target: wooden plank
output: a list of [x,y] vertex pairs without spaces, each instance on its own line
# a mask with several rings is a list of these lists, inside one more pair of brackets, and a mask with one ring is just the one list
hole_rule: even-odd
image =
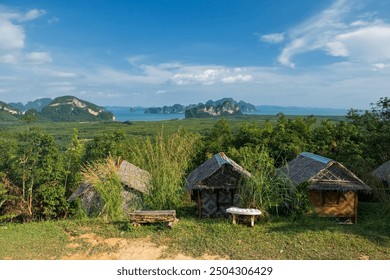
[[177,221],[176,216],[176,211],[174,210],[158,210],[156,211],[136,211],[132,213],[129,213],[129,218],[131,222],[136,223],[154,223],[159,222],[172,223],[176,221]]

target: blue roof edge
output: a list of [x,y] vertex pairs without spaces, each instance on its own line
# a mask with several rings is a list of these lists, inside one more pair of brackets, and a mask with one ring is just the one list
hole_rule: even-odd
[[333,161],[333,160],[319,155],[308,152],[303,152],[299,155],[306,157],[307,157],[314,160],[322,163],[327,164],[332,161]]

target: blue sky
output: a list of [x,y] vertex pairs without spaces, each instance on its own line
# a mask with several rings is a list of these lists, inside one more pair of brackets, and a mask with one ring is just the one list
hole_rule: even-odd
[[298,1],[284,0],[139,0],[125,1],[121,0],[79,1],[42,0],[30,1],[13,0],[0,2],[0,102],[26,102],[38,98],[71,95],[102,105],[135,106],[153,106],[196,103],[224,97],[231,97],[258,105],[268,105],[346,108],[365,108],[390,92],[390,1],[366,0],[302,0]]

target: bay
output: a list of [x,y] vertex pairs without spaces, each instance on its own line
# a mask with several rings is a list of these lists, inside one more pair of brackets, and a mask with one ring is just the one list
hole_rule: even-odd
[[[250,115],[277,115],[278,113],[282,113],[286,115],[297,115],[306,116],[310,115],[325,116],[346,116],[348,109],[321,108],[301,107],[297,107],[267,106],[257,106],[258,111],[251,113],[244,113]],[[184,114],[145,114],[144,111],[147,108],[138,108],[135,110],[131,110],[131,107],[109,106],[111,107],[105,107],[108,111],[112,112],[115,116],[115,120],[119,122],[132,121],[158,121],[179,119],[183,119],[185,118]]]

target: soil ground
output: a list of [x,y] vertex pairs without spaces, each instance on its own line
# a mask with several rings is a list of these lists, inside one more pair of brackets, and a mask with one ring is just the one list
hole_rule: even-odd
[[162,260],[166,259],[173,260],[190,260],[194,259],[205,260],[220,260],[225,258],[218,256],[204,255],[198,258],[190,257],[182,254],[172,255],[166,253],[167,246],[157,246],[149,240],[150,238],[127,239],[123,238],[106,238],[100,237],[92,233],[87,234],[84,234],[77,237],[70,237],[71,241],[68,245],[68,249],[76,249],[86,243],[88,243],[88,250],[82,253],[77,253],[68,255],[62,258],[64,260]]

